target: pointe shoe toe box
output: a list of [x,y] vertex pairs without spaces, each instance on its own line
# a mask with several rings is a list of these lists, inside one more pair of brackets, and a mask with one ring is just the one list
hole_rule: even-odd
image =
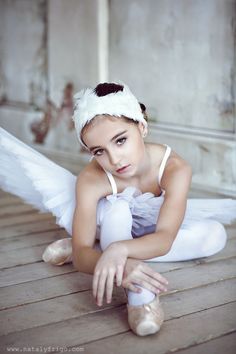
[[71,240],[69,239],[62,239],[54,242],[47,247],[44,252],[41,258],[45,261],[43,262],[49,263],[55,265],[61,265],[72,261],[72,247]]
[[150,303],[139,306],[135,306],[127,305],[128,313],[128,321],[131,328],[133,332],[139,336],[144,336],[156,333],[159,331],[164,320],[164,313],[157,295],[156,298]]

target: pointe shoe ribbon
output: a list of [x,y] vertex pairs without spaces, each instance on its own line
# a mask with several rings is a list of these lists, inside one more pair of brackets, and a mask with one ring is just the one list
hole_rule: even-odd
[[69,238],[65,238],[56,241],[49,245],[45,250],[41,258],[45,261],[43,262],[49,263],[55,265],[63,265],[63,264],[72,262],[72,240]]
[[159,331],[162,324],[164,320],[164,313],[158,297],[157,295],[152,302],[138,306],[134,306],[127,304],[128,316],[128,320],[130,327],[134,333],[139,336],[143,336],[153,334]]

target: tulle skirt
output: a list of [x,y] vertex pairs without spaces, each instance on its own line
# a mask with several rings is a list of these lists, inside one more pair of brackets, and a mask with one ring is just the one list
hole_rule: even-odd
[[[160,209],[164,201],[164,196],[155,197],[152,193],[142,193],[134,187],[127,187],[123,192],[116,195],[110,195],[100,201],[98,207],[97,224],[100,224],[104,214],[110,209],[117,199],[122,199],[128,202],[133,217],[132,232],[133,238],[145,233],[149,226],[156,225]],[[191,224],[206,219],[216,220],[224,224],[231,224],[236,218],[236,200],[230,199],[197,199],[188,199],[184,219],[181,225],[181,229],[188,229]]]

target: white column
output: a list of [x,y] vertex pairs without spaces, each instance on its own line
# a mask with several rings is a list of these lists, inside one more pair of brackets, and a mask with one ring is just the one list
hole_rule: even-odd
[[99,82],[105,82],[109,80],[108,69],[108,65],[109,37],[109,5],[108,0],[98,0],[98,76]]

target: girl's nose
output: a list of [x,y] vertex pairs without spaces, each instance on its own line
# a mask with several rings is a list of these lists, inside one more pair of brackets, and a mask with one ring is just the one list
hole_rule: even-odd
[[110,153],[109,156],[110,163],[113,165],[117,165],[119,163],[120,159],[119,155],[113,152],[114,153]]

